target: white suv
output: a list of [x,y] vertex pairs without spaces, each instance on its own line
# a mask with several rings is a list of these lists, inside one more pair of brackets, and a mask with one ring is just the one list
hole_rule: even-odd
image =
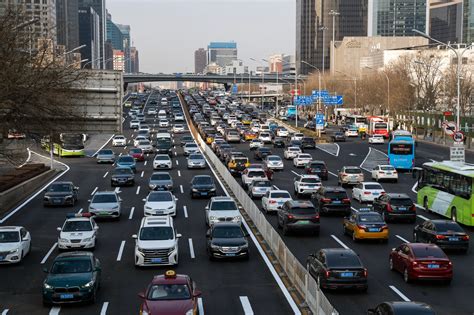
[[24,227],[18,226],[2,226],[0,229],[0,263],[18,263],[30,252],[31,246],[31,238],[30,234]]
[[212,197],[209,203],[206,207],[206,225],[211,226],[220,222],[227,222],[242,223],[242,218],[239,209],[236,203],[233,198],[224,196],[218,197]]
[[176,233],[173,222],[173,218],[166,216],[161,217],[144,217],[141,222],[138,234],[131,235],[135,240],[135,266],[178,265],[178,241],[181,235]]

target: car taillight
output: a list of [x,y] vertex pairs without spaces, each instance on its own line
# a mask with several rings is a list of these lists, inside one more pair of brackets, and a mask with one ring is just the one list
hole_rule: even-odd
[[381,227],[381,230],[388,229],[388,227],[389,226],[385,225]]
[[366,229],[366,226],[364,225],[358,225],[356,226],[360,229]]
[[287,214],[287,218],[290,219],[294,219],[294,216],[290,214]]
[[350,203],[350,199],[349,198],[345,198],[341,200],[343,201],[341,202],[346,203]]
[[461,239],[466,241],[469,240],[469,236],[467,235],[463,235],[465,236],[461,236]]
[[269,202],[270,204],[274,204],[277,202],[274,200],[270,200]]
[[330,271],[326,270],[325,274],[326,278],[329,278],[331,273]]
[[372,193],[367,191],[366,191],[365,190],[364,195],[368,195]]
[[315,219],[319,219],[320,217],[319,213],[318,215],[317,213],[316,215],[312,217]]
[[416,211],[416,207],[414,204],[410,207],[410,211]]
[[331,199],[327,198],[323,198],[322,197],[321,202],[326,203],[332,202],[331,201]]
[[444,235],[436,235],[436,239],[441,240],[441,239],[445,239],[448,238]]
[[388,212],[392,212],[393,210],[390,204],[387,204],[386,209]]
[[378,171],[379,174],[385,174],[385,172],[383,171]]
[[364,267],[363,276],[367,278],[368,276],[368,270],[365,268]]
[[349,175],[344,173],[343,172],[342,177],[345,177]]
[[415,267],[419,264],[418,263],[417,261],[412,261],[412,266]]

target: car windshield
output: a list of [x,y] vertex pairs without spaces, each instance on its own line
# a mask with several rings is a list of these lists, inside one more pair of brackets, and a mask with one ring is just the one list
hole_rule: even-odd
[[210,210],[226,211],[230,210],[228,211],[238,210],[236,203],[233,201],[213,201],[211,205]]
[[119,163],[133,163],[134,161],[133,157],[122,157],[119,159]]
[[355,254],[349,253],[342,253],[338,254],[330,254],[326,255],[326,260],[327,266],[331,268],[352,267],[362,267],[359,259]]
[[271,183],[268,181],[255,181],[253,184],[254,187],[271,187]]
[[288,151],[300,152],[302,150],[299,148],[290,147],[289,149],[288,147]]
[[68,184],[53,184],[49,187],[48,191],[51,192],[67,192],[71,191],[71,186]]
[[360,174],[363,172],[360,169],[356,168],[346,168],[345,171],[345,173],[350,174]]
[[169,156],[165,155],[157,155],[155,158],[155,160],[165,161],[169,161],[170,160]]
[[92,224],[89,222],[91,221],[67,221],[62,229],[63,232],[75,232],[88,231],[92,231]]
[[291,197],[289,193],[287,192],[275,192],[271,193],[271,194],[270,198],[274,199],[283,198],[291,199]]
[[171,176],[168,174],[165,173],[161,174],[152,174],[151,179],[151,180],[160,181],[171,180]]
[[418,258],[432,258],[430,257],[437,258],[446,258],[446,256],[444,252],[439,247],[429,246],[415,246],[417,247],[412,247],[413,252],[415,257]]
[[172,198],[172,194],[169,192],[151,192],[148,198],[149,203],[150,202],[168,202],[173,200]]
[[86,259],[69,259],[65,260],[59,260],[55,262],[51,268],[51,274],[60,274],[81,273],[87,273],[92,271],[92,266],[90,260]]
[[197,146],[197,144],[193,143],[189,143],[184,146],[187,148],[196,148]]
[[346,192],[342,191],[327,191],[324,196],[325,198],[334,199],[343,199],[347,198],[347,196]]
[[114,174],[120,175],[125,174],[133,174],[132,170],[129,168],[118,168],[114,170]]
[[112,150],[100,150],[98,154],[101,155],[110,155],[114,154]]
[[193,184],[196,185],[209,185],[213,184],[213,181],[211,177],[207,177],[202,176],[204,177],[195,177],[193,180]]
[[460,226],[457,223],[453,222],[446,221],[442,222],[437,222],[435,225],[436,231],[439,232],[447,232],[451,231],[456,232],[464,232]]
[[150,142],[147,140],[141,140],[143,141],[139,141],[139,145],[150,145]]
[[316,213],[316,209],[313,207],[295,207],[290,209],[289,208],[289,212],[295,214],[301,215],[314,214]]
[[264,171],[252,171],[248,172],[248,177],[264,177],[266,176]]
[[20,235],[18,231],[6,231],[4,232],[0,232],[0,243],[15,243],[20,241]]
[[359,221],[363,223],[376,222],[381,222],[383,221],[382,217],[378,214],[365,214],[360,216],[359,217]]
[[217,238],[238,238],[243,237],[243,233],[241,228],[237,226],[220,226],[222,227],[216,226],[213,231],[212,237]]
[[268,159],[270,161],[281,161],[281,158],[277,156],[269,156]]
[[150,287],[148,292],[147,299],[152,301],[161,300],[181,300],[190,299],[191,295],[188,286],[185,284],[155,284]]
[[380,169],[384,171],[395,171],[395,168],[391,166],[381,166]]
[[394,206],[409,206],[413,205],[413,203],[411,199],[409,198],[393,198],[390,200],[390,204]]
[[298,158],[303,159],[310,159],[312,158],[311,155],[307,154],[300,154],[298,157]]
[[118,140],[123,140],[126,139],[122,136],[117,136],[113,139]]
[[306,183],[320,183],[320,180],[317,178],[303,178],[302,177],[301,182]]
[[117,199],[115,194],[97,194],[99,195],[95,195],[92,201],[92,203],[112,203],[117,202]]
[[364,189],[369,190],[383,190],[382,186],[381,186],[378,184],[366,184],[365,186],[364,184]]
[[174,237],[174,233],[172,228],[168,226],[162,227],[164,226],[160,227],[145,227],[141,228],[140,232],[140,236],[139,239],[144,241],[151,240],[172,240]]
[[203,158],[204,157],[200,154],[193,154],[189,156],[189,159],[194,160],[202,160]]
[[271,150],[268,148],[263,147],[258,150],[261,152],[268,152]]

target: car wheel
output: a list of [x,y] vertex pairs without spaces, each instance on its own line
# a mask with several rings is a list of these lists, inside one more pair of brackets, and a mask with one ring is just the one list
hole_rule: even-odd
[[348,233],[347,234],[347,229],[344,223],[343,225],[343,235],[347,235]]
[[393,260],[390,256],[389,261],[389,269],[392,271],[396,270],[394,268],[393,261]]
[[281,221],[280,223],[280,219],[278,216],[277,221],[277,226],[278,228],[282,228]]
[[411,282],[411,278],[409,276],[407,268],[405,268],[403,274],[403,278],[406,283],[410,283]]
[[355,242],[359,241],[358,240],[356,236],[356,232],[354,230],[352,233],[352,240]]
[[457,222],[457,209],[454,207],[452,207],[451,212],[451,220],[455,222]]
[[423,206],[425,211],[427,212],[431,211],[429,209],[428,202],[428,198],[426,195],[423,200]]

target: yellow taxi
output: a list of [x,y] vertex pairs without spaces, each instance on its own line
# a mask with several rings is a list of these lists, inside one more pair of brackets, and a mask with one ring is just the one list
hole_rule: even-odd
[[245,125],[250,125],[251,123],[252,122],[250,117],[246,117],[242,118],[241,122]]
[[358,132],[359,134],[363,133],[367,133],[367,129],[368,129],[366,124],[360,124],[358,127]]
[[250,162],[248,158],[244,156],[234,156],[236,157],[232,157],[228,164],[228,168],[231,174],[235,175],[239,174],[244,170],[250,166]]
[[382,217],[378,212],[374,212],[367,209],[363,209],[361,210],[353,211],[350,216],[344,218],[343,225],[343,230],[346,235],[352,236],[353,241],[357,242],[356,241],[364,239],[376,239],[387,243],[389,236],[389,232],[388,225],[384,221]]
[[244,132],[244,139],[245,141],[249,141],[253,140],[257,138],[257,133],[254,132],[250,130]]
[[206,143],[209,145],[213,143],[215,138],[215,134],[207,134],[206,137]]

